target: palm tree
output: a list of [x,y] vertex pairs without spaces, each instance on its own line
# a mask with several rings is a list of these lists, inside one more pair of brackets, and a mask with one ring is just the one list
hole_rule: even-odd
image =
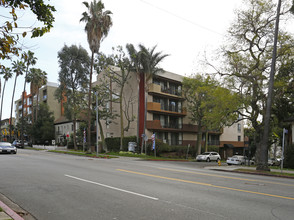
[[[138,123],[143,122],[143,134],[145,134],[146,125],[147,109],[147,97],[146,93],[148,90],[148,81],[155,75],[159,73],[165,71],[159,67],[159,63],[162,62],[165,57],[170,56],[167,54],[162,54],[162,52],[155,52],[157,46],[155,46],[150,49],[139,43],[139,50],[138,52],[132,44],[128,44],[126,47],[128,51],[131,61],[132,59],[134,71],[136,72],[139,79],[138,98],[138,103],[144,103],[144,105],[139,105],[138,112]],[[144,116],[143,120],[140,120],[140,108],[144,109]],[[143,152],[143,146],[140,151]],[[138,131],[140,130],[138,124]],[[142,98],[140,101],[140,97]]]
[[[3,74],[3,77],[5,81],[4,82],[2,93],[1,105],[0,116],[0,133],[1,131],[1,127],[2,113],[3,103],[4,95],[6,84],[6,83],[8,80],[9,79],[12,77],[12,70],[10,68],[6,68],[1,70],[1,74]],[[2,135],[1,138],[2,140]]]
[[91,57],[91,62],[90,79],[89,83],[88,104],[88,133],[87,138],[89,151],[91,151],[90,144],[91,146],[91,104],[92,100],[91,96],[92,88],[93,62],[94,64],[94,54],[99,52],[100,44],[103,39],[107,37],[109,30],[112,25],[112,21],[111,16],[112,12],[108,10],[104,11],[104,5],[101,0],[97,2],[95,0],[89,4],[88,2],[82,2],[86,7],[88,11],[83,13],[80,21],[84,22],[86,23],[85,27],[85,31],[87,34],[87,38],[91,52],[92,52]]
[[[31,68],[26,78],[27,82],[31,83],[32,93],[32,95],[37,93],[37,101],[36,106],[37,106],[36,110],[36,114],[35,119],[33,114],[32,118],[32,122],[34,122],[34,120],[37,120],[38,116],[38,107],[39,93],[39,89],[44,85],[46,85],[47,81],[47,73],[38,68]],[[33,113],[34,111],[34,104],[32,103],[33,108],[32,111]],[[32,102],[34,99],[35,98],[32,98]]]
[[13,89],[11,105],[10,120],[10,126],[9,130],[10,134],[9,138],[11,143],[12,139],[11,141],[12,125],[12,117],[13,105],[15,90],[17,79],[18,76],[23,74],[23,73],[25,69],[25,64],[21,61],[17,60],[19,61],[13,61],[12,66],[13,66],[12,68],[16,75],[15,76],[14,88]]
[[[26,52],[28,53],[24,52],[22,55],[22,57],[26,66],[25,78],[24,82],[24,86],[22,98],[22,103],[24,104],[24,100],[26,84],[26,80],[30,64],[31,65],[35,65],[36,63],[37,58],[35,56],[34,58],[34,53],[30,51]],[[24,106],[22,108],[22,115],[21,132],[21,143],[23,147],[23,132],[24,116]]]

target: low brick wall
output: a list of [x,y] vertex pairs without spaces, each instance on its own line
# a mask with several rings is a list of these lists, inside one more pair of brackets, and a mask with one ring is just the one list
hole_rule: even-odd
[[67,150],[67,147],[53,146],[38,145],[33,145],[32,147],[37,149],[52,150]]

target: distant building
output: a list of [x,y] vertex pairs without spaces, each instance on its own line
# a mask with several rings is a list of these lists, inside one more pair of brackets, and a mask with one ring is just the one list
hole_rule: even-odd
[[[39,89],[38,104],[43,103],[47,103],[49,108],[49,111],[53,112],[54,117],[55,119],[60,117],[61,115],[61,106],[57,99],[55,98],[54,94],[57,88],[58,88],[58,84],[56,83],[51,82],[47,82],[47,84],[43,86]],[[28,115],[32,114],[33,104],[35,105],[33,106],[37,105],[37,95],[34,96],[34,97],[30,94],[26,95],[28,94],[25,91],[24,98],[24,105],[22,102],[22,94],[19,99],[15,101],[15,111],[16,125],[22,117],[22,108],[24,108],[24,115]]]

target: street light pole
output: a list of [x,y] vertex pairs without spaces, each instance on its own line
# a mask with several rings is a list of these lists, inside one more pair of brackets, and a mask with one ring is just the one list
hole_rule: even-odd
[[98,157],[98,93],[96,90],[95,94],[96,96],[96,157]]

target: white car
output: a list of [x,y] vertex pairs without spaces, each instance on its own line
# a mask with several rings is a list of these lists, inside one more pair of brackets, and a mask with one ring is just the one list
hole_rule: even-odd
[[245,157],[240,155],[235,155],[231,157],[228,157],[228,159],[226,161],[227,164],[230,165],[244,165],[245,163]]
[[0,142],[0,153],[7,153],[16,154],[17,152],[17,151],[16,147],[11,145],[10,143],[6,142]]
[[213,161],[217,161],[221,160],[221,155],[220,157],[219,153],[215,152],[205,152],[199,155],[197,155],[196,160],[199,161],[204,161],[208,162]]

